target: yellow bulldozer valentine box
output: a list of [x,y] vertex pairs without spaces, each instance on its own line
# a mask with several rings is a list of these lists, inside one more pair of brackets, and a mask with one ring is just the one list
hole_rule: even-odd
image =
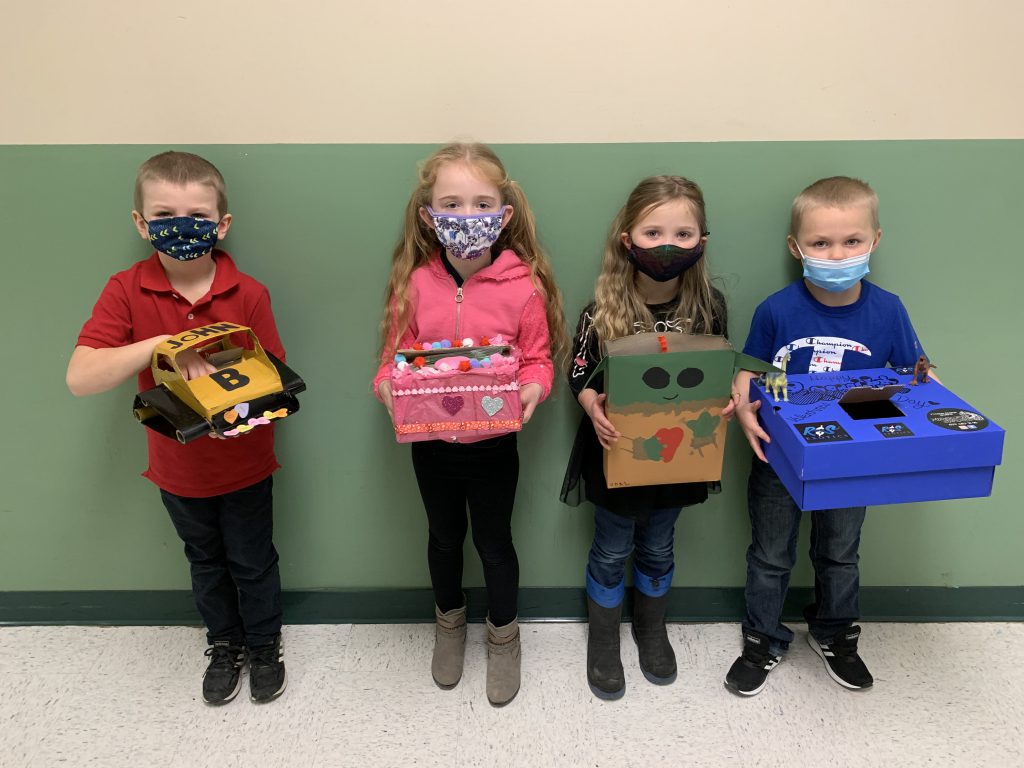
[[[296,395],[307,389],[304,381],[278,358],[263,349],[252,329],[235,323],[219,322],[186,331],[163,341],[154,348],[151,366],[156,387],[136,394],[133,406],[135,417],[146,427],[184,444],[212,433],[230,438],[283,418],[300,409]],[[179,355],[189,351],[197,353],[216,369],[213,373],[190,379],[186,378],[179,364]],[[232,336],[248,339],[246,347],[232,341]]]
[[727,423],[721,414],[730,401],[732,375],[737,367],[755,371],[776,370],[765,362],[737,353],[723,336],[674,333],[644,333],[605,342],[604,357],[593,375],[603,370],[607,417],[622,435],[609,451],[604,452],[604,470],[608,488],[721,480]]

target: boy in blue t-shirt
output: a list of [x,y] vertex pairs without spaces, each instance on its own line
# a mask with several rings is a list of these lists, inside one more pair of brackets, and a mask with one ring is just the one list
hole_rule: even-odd
[[[831,177],[814,182],[794,200],[787,243],[792,256],[803,263],[803,278],[770,296],[756,309],[743,353],[780,365],[788,353],[788,373],[818,372],[913,365],[923,351],[900,298],[863,279],[868,272],[869,258],[881,239],[877,195],[866,182],[846,177]],[[780,621],[795,556],[802,513],[766,460],[759,441],[771,442],[755,416],[761,402],[749,402],[749,382],[757,374],[740,370],[732,384],[737,418],[755,454],[748,485],[748,504],[753,538],[747,551],[746,618],[743,624],[744,651],[727,673],[725,686],[738,694],[752,696],[762,691],[770,671],[780,662],[795,634]],[[803,609],[809,631],[808,640],[834,681],[850,689],[869,688],[874,680],[856,650],[861,627],[852,625],[859,615],[859,544],[865,506],[811,512],[810,556],[815,572],[815,602]]]

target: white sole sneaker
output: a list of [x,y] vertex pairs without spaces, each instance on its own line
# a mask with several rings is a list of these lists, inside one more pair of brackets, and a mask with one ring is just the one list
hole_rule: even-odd
[[826,671],[831,679],[848,690],[862,691],[871,689],[873,682],[865,686],[858,686],[844,679],[833,670],[830,660],[834,655],[831,651],[825,650],[812,635],[808,632],[807,637],[808,644],[823,661]]

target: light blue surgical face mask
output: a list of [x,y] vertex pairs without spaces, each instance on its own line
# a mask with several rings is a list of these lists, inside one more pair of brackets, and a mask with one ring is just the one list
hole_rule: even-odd
[[869,273],[869,259],[871,254],[870,250],[861,255],[837,260],[819,259],[806,256],[797,243],[797,248],[803,264],[803,276],[814,285],[830,292],[841,292],[853,287],[859,281]]

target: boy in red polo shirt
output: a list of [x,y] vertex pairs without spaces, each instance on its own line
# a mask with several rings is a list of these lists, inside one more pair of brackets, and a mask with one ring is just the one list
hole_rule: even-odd
[[[284,361],[285,356],[271,309],[269,293],[263,285],[239,271],[227,252],[214,248],[231,226],[222,174],[209,162],[190,153],[166,152],[150,158],[138,170],[132,216],[139,235],[157,249],[148,258],[111,277],[81,331],[67,370],[67,386],[76,397],[106,391],[137,374],[139,391],[156,386],[150,368],[154,347],[169,336],[220,320],[250,326],[265,349]],[[147,429],[149,466],[144,475],[157,485],[190,562],[194,600],[207,628],[209,663],[203,678],[203,699],[209,704],[231,701],[240,690],[242,670],[248,660],[251,700],[261,702],[275,699],[287,686],[281,641],[281,591],[277,552],[272,541],[272,474],[278,466],[273,449],[273,426],[266,426],[234,439],[199,439],[185,445]],[[195,352],[179,364],[187,379],[213,372],[214,368]],[[170,230],[186,224],[195,236],[180,238]]]

